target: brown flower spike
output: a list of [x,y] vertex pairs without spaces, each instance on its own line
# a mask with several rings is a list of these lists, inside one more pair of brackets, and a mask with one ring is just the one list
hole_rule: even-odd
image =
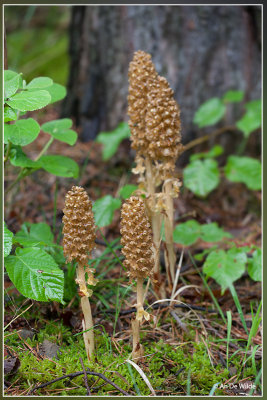
[[96,239],[94,219],[92,208],[92,203],[84,189],[82,187],[74,186],[66,195],[63,221],[64,225],[63,230],[64,238],[63,240],[64,254],[69,262],[75,260],[82,265],[86,265],[89,258],[89,254],[95,246],[95,237]]
[[167,80],[163,77],[159,76],[155,81],[153,86],[148,94],[147,110],[145,119],[146,125],[146,136],[149,143],[147,154],[151,160],[155,161],[159,160],[168,163],[172,163],[174,164],[182,148],[181,139],[181,133],[180,112],[179,107],[173,96],[174,92],[170,87]]
[[151,60],[151,55],[142,51],[138,51],[134,53],[134,57],[129,66],[128,78],[129,78],[128,112],[130,118],[129,125],[131,132],[132,147],[137,151],[138,155],[145,155],[148,147],[148,143],[145,130],[145,117],[147,109],[147,95],[153,85],[153,81],[158,77],[153,63]]
[[132,278],[145,278],[150,275],[154,265],[153,254],[152,250],[153,248],[152,233],[151,226],[145,211],[145,206],[143,200],[132,195],[123,205],[121,213],[121,233],[122,237],[121,242],[123,246],[122,252],[125,256],[124,265],[128,271],[128,275]]
[[[64,236],[63,241],[64,254],[69,263],[73,260],[78,261],[76,282],[79,286],[79,293],[81,297],[81,305],[84,317],[82,322],[83,328],[83,335],[88,361],[92,360],[94,352],[94,342],[93,323],[89,297],[93,291],[88,289],[86,284],[95,285],[96,281],[93,275],[93,270],[88,267],[88,262],[91,252],[95,245],[95,237],[96,239],[94,219],[92,208],[92,203],[84,189],[82,187],[74,186],[66,195],[63,221],[64,224],[63,231]],[[85,273],[87,273],[87,283],[85,277]]]

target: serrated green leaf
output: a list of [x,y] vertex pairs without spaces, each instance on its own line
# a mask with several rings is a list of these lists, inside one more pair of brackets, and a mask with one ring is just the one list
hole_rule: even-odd
[[17,146],[13,145],[11,149],[9,158],[12,165],[15,166],[25,168],[32,168],[37,169],[41,168],[41,165],[39,161],[34,161],[27,157],[25,153],[22,150],[20,146]]
[[262,281],[262,252],[260,248],[258,248],[253,252],[251,260],[249,257],[248,262],[248,273],[252,280],[253,279],[255,281]]
[[236,125],[243,133],[245,137],[247,137],[255,130],[261,127],[261,100],[255,100],[246,104],[245,107],[247,111],[242,118],[238,121],[237,121]]
[[186,246],[188,246],[196,242],[200,235],[201,231],[201,227],[199,223],[197,221],[193,220],[188,220],[187,222],[179,224],[176,226],[173,232],[173,238],[174,242],[182,244]]
[[5,267],[11,280],[20,293],[26,297],[39,301],[56,301],[63,302],[64,278],[63,271],[60,270],[52,257],[43,250],[35,247],[33,248],[17,248],[15,257],[10,255],[5,259]]
[[53,244],[54,237],[51,231],[50,226],[45,223],[38,223],[34,224],[26,224],[28,225],[23,224],[20,231],[14,236],[13,243],[20,243],[23,247],[31,246],[29,247],[38,246],[48,246]]
[[223,99],[224,102],[240,102],[242,101],[244,96],[244,92],[243,91],[233,90],[229,90],[224,94]]
[[93,206],[93,210],[95,219],[95,222],[98,227],[103,227],[109,225],[112,221],[114,213],[115,210],[120,208],[121,204],[121,200],[116,198],[114,198],[110,195],[107,195],[97,200],[96,200]]
[[54,120],[46,123],[41,126],[41,128],[44,132],[48,133],[56,139],[69,144],[70,145],[74,145],[77,139],[77,133],[69,128],[72,126],[72,120],[70,119],[65,118],[65,119]]
[[5,106],[4,109],[4,122],[6,122],[13,121],[17,119],[17,114],[11,107],[7,106]]
[[77,163],[73,160],[71,158],[59,155],[49,155],[45,156],[42,156],[39,160],[40,163],[43,169],[52,174],[57,176],[77,178],[79,174],[79,167]]
[[229,232],[225,232],[222,228],[219,227],[217,223],[213,223],[205,224],[201,225],[201,231],[200,238],[205,241],[208,242],[216,242],[221,241],[223,238],[228,237],[226,238],[231,238],[232,236]]
[[221,155],[224,151],[223,147],[219,145],[215,145],[215,146],[211,148],[208,152],[203,152],[194,154],[190,156],[190,162],[196,160],[196,159],[207,158],[213,158]]
[[40,127],[38,123],[32,118],[26,119],[21,119],[17,121],[13,124],[4,124],[4,142],[6,143],[9,141],[16,145],[25,146],[34,141],[37,137],[40,131]]
[[228,156],[227,163],[225,167],[225,174],[228,179],[233,182],[241,182],[245,184],[249,189],[254,190],[261,190],[261,165],[260,161],[250,157]]
[[240,278],[245,271],[245,265],[247,261],[246,255],[242,249],[233,248],[227,251],[221,250],[216,250],[210,253],[207,258],[204,264],[203,268],[203,272],[209,277],[213,277],[221,287],[223,292],[228,287],[235,281]]
[[55,83],[53,83],[53,85],[46,88],[46,89],[49,93],[51,97],[50,104],[61,100],[65,97],[67,93],[66,88],[62,85]]
[[123,199],[128,199],[132,194],[136,189],[137,191],[138,186],[132,184],[128,184],[126,185],[125,185],[120,189],[119,194]]
[[15,94],[19,88],[21,84],[21,76],[18,74],[17,73],[14,77],[8,80],[5,80],[4,85],[4,96],[5,98],[9,98]]
[[53,82],[54,81],[50,78],[46,77],[36,77],[38,78],[34,78],[29,84],[27,84],[26,88],[29,89],[41,89],[46,88],[52,86]]
[[31,111],[43,108],[44,107],[50,103],[51,99],[51,97],[47,90],[37,90],[35,91],[25,91],[15,94],[10,100],[6,102],[9,106],[15,109],[22,111]]
[[184,185],[189,189],[195,194],[199,196],[203,197],[207,196],[210,192],[218,186],[219,182],[219,172],[218,165],[216,161],[211,159],[206,159],[204,160],[195,160],[188,164],[184,171]]
[[122,140],[130,137],[130,130],[128,124],[124,122],[121,122],[116,129],[110,132],[103,132],[99,133],[96,139],[96,142],[103,144],[102,157],[103,160],[106,161],[112,157],[116,152]]
[[7,227],[5,223],[4,226],[4,257],[7,257],[10,253],[12,249],[12,239],[14,235]]
[[211,98],[200,106],[198,110],[196,112],[194,116],[193,122],[199,126],[201,128],[207,126],[213,125],[220,121],[224,115],[225,114],[226,106],[225,106],[220,98]]

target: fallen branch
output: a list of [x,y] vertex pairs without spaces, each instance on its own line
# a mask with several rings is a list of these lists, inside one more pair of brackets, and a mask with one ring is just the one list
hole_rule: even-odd
[[32,395],[37,389],[40,389],[59,381],[67,378],[72,379],[78,376],[82,375],[86,372],[87,375],[91,375],[100,377],[102,379],[106,382],[111,385],[115,388],[120,392],[126,396],[130,396],[130,394],[125,391],[118,386],[106,377],[103,374],[87,370],[88,371],[81,371],[69,374],[63,376],[52,380],[43,384],[35,386],[32,390],[29,391],[28,395]]
[[83,369],[84,375],[84,380],[87,391],[87,395],[90,396],[91,394],[90,388],[89,388],[87,376],[83,361],[81,357],[79,359]]

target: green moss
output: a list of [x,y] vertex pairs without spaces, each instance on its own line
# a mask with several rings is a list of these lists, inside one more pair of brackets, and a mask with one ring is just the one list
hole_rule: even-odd
[[[28,337],[26,341],[32,349],[36,349],[46,339],[60,346],[60,352],[57,359],[50,360],[37,358],[24,344],[15,331],[10,335],[8,331],[6,341],[8,345],[19,357],[21,364],[19,370],[11,380],[11,382],[16,380],[16,386],[26,390],[40,384],[48,382],[58,377],[83,370],[79,359],[81,357],[85,366],[93,371],[102,373],[113,382],[126,391],[133,395],[151,395],[150,390],[138,372],[130,365],[126,361],[131,352],[131,343],[119,341],[120,353],[109,336],[96,327],[95,333],[97,354],[95,362],[88,362],[85,353],[82,334],[73,335],[71,329],[56,321],[46,321],[43,328],[31,341]],[[146,357],[145,364],[140,365],[158,395],[186,395],[188,377],[190,373],[190,395],[208,395],[213,386],[217,383],[225,383],[230,377],[229,372],[220,364],[211,359],[206,346],[202,341],[197,342],[193,339],[195,331],[191,331],[185,338],[187,341],[175,346],[160,340],[156,342],[142,333]],[[87,395],[82,375],[71,380],[62,380],[36,391],[35,395]],[[236,355],[230,363],[231,366],[235,366],[240,377],[255,377],[250,360],[242,371],[241,365],[242,361],[241,355]],[[91,394],[104,395],[121,395],[115,388],[99,379],[95,386],[96,390]],[[217,345],[212,337],[207,337],[205,341],[210,349],[215,350]],[[89,375],[88,379],[90,387],[98,378]],[[225,394],[218,388],[215,395]]]

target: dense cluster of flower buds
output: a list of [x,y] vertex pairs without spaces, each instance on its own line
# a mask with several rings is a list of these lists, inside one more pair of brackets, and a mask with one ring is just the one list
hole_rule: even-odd
[[144,201],[136,196],[132,196],[123,205],[121,213],[121,233],[122,237],[121,242],[123,246],[122,252],[125,256],[124,265],[128,271],[128,275],[132,278],[145,278],[150,276],[154,265],[153,254],[153,246],[151,225],[146,214]]
[[153,85],[148,95],[147,110],[145,119],[146,131],[146,137],[149,143],[147,151],[147,156],[154,161],[159,160],[165,162],[175,162],[182,148],[181,141],[181,136],[180,132],[181,128],[179,107],[173,96],[174,92],[169,86],[168,82],[165,78],[158,76]]
[[146,137],[145,119],[147,107],[147,96],[150,90],[153,85],[153,81],[157,78],[157,73],[151,60],[151,56],[143,51],[138,51],[134,53],[134,57],[129,66],[128,78],[129,78],[128,112],[129,118],[130,116],[129,124],[131,132],[132,147],[136,150],[139,155],[145,155],[149,144]]
[[64,225],[63,230],[64,237],[63,242],[64,255],[69,262],[76,260],[81,265],[85,266],[87,263],[89,258],[89,254],[95,246],[95,237],[96,239],[94,218],[92,210],[92,203],[84,189],[78,186],[73,186],[71,190],[66,194],[63,221]]
[[180,112],[179,107],[173,96],[174,92],[169,86],[168,81],[164,78],[158,75],[156,71],[150,55],[142,51],[136,51],[129,67],[129,85],[128,106],[129,124],[131,132],[132,147],[137,151],[137,157],[143,156],[149,157],[152,161],[175,162],[182,148],[181,139]]

